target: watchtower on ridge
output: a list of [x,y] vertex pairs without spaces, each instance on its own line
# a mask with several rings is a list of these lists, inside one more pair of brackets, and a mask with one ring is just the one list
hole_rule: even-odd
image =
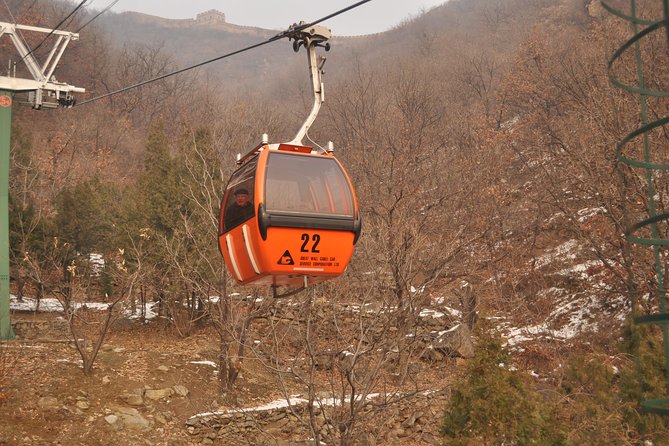
[[222,24],[226,22],[225,14],[215,9],[212,9],[207,11],[197,14],[196,19],[197,24]]

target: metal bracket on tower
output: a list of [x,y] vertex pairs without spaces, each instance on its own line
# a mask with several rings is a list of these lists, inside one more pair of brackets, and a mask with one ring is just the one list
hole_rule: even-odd
[[[79,35],[75,33],[31,26],[19,25],[4,22],[0,22],[0,37],[7,34],[12,41],[33,79],[22,79],[14,77],[10,69],[6,76],[0,76],[0,89],[18,92],[29,92],[28,100],[34,108],[54,108],[59,106],[72,107],[75,103],[73,93],[84,93],[85,89],[76,87],[57,81],[53,74],[62,56],[70,41],[79,39]],[[38,32],[56,36],[56,40],[45,62],[41,66],[33,53],[26,45],[21,37],[16,33],[19,31]]]
[[324,101],[324,86],[321,79],[326,58],[316,54],[316,47],[322,47],[327,51],[331,50],[328,41],[331,37],[331,32],[329,28],[320,25],[316,25],[296,31],[304,25],[304,21],[299,24],[292,25],[289,32],[289,39],[294,40],[293,45],[293,49],[297,52],[303,46],[307,49],[307,53],[314,97],[313,107],[311,112],[293,140],[288,144],[303,145],[302,141],[317,116],[321,106]]

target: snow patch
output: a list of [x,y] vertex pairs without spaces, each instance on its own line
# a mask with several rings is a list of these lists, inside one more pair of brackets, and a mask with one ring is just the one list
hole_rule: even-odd
[[216,368],[217,366],[217,364],[215,362],[206,360],[201,360],[203,361],[190,361],[190,364],[194,364],[207,365]]
[[548,253],[544,255],[537,258],[535,264],[536,267],[539,268],[547,265],[558,259],[574,259],[576,255],[574,252],[575,249],[579,247],[578,241],[572,239],[555,248]]
[[579,223],[583,223],[590,218],[596,215],[606,214],[607,212],[606,208],[602,207],[598,207],[594,208],[586,208],[582,209],[577,212]]

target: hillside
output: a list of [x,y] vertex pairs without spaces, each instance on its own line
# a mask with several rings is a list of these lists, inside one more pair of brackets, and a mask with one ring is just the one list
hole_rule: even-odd
[[[169,55],[180,67],[190,66],[255,44],[276,35],[278,31],[266,30],[258,28],[244,27],[226,23],[213,25],[199,24],[193,20],[169,20],[137,13],[127,12],[120,14],[107,14],[99,23],[109,41],[119,47],[125,46],[132,47],[136,45],[161,48],[164,53]],[[253,91],[270,80],[275,71],[282,71],[295,65],[292,48],[284,42],[262,47],[252,53],[238,55],[232,60],[220,61],[205,67],[204,72],[214,80],[221,92],[237,91],[238,95],[245,88]]]
[[[630,24],[604,11],[596,0],[452,0],[383,34],[334,39],[325,69],[326,102],[308,137],[321,145],[330,139],[356,190],[364,227],[345,275],[288,298],[274,298],[270,289],[238,286],[223,264],[216,241],[219,202],[234,167],[233,155],[257,144],[263,132],[273,141],[290,141],[311,105],[304,53],[295,54],[286,41],[93,103],[45,113],[15,106],[12,141],[10,235],[14,322],[21,339],[1,344],[0,367],[0,414],[11,420],[0,432],[16,444],[50,444],[88,437],[92,444],[254,444],[418,445],[423,444],[665,444],[669,438],[667,419],[642,413],[639,401],[661,397],[666,390],[661,328],[629,324],[632,314],[651,314],[663,308],[665,248],[626,243],[629,226],[668,208],[669,188],[663,173],[649,172],[617,159],[616,144],[644,121],[669,115],[669,104],[662,96],[645,100],[611,84],[606,60],[630,37]],[[58,77],[85,87],[90,98],[250,44],[277,32],[220,23],[211,26],[129,13],[110,15],[86,31],[59,67]],[[655,90],[669,91],[664,32],[655,32],[639,48],[646,82]],[[663,163],[667,136],[662,127],[622,148],[626,157]],[[630,86],[640,82],[632,53],[615,62],[611,71]],[[49,24],[66,3],[43,1],[40,12],[25,16],[34,24]],[[639,227],[637,235],[665,240],[669,231],[663,219]],[[661,7],[643,3],[637,12],[646,18],[662,17]]]

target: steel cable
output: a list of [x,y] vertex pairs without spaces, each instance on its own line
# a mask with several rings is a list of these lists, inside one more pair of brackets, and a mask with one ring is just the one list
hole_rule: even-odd
[[30,50],[22,59],[22,62],[26,58],[35,53],[53,34],[57,29],[78,11],[81,9],[88,0],[82,0],[66,17],[59,22],[35,48]]
[[103,14],[109,10],[121,0],[115,0],[108,5],[108,6],[98,13],[83,25],[74,32],[78,33],[89,25],[95,20]]

